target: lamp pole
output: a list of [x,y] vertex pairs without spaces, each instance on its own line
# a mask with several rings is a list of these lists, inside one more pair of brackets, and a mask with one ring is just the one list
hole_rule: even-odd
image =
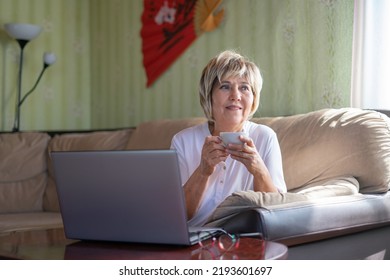
[[20,52],[19,65],[17,94],[16,102],[15,115],[15,119],[13,129],[14,133],[15,132],[19,131],[20,121],[20,105],[22,86],[22,76],[24,49],[28,42],[37,37],[40,33],[42,29],[40,26],[30,24],[20,23],[7,23],[3,25],[5,29],[8,34],[17,41],[20,47]]
[[15,115],[15,119],[13,128],[12,132],[17,132],[19,131],[20,121],[20,105],[22,86],[22,75],[23,63],[24,49],[27,44],[29,40],[20,39],[16,39],[19,44],[21,50],[20,53],[19,65],[18,80],[18,91],[16,105]]
[[22,99],[21,93],[22,91],[22,74],[24,55],[24,49],[28,42],[38,36],[42,29],[40,26],[30,24],[16,23],[9,23],[4,25],[5,28],[8,34],[17,41],[20,47],[19,69],[18,74],[17,89],[17,93],[14,124],[12,132],[18,132],[20,125],[20,110],[21,106],[27,97],[34,91],[42,77],[43,73],[45,72],[46,68],[52,64],[56,62],[56,57],[53,53],[45,52],[43,57],[44,65],[38,78],[32,89],[25,94]]

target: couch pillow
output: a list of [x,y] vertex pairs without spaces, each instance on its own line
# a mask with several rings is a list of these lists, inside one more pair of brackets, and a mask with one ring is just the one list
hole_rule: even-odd
[[[55,135],[50,141],[48,147],[49,156],[51,151],[76,151],[99,150],[118,150],[125,149],[127,143],[134,129],[121,129],[123,130],[103,131],[92,132],[78,133],[68,133],[59,135]],[[49,159],[49,175],[53,174],[52,166],[50,156]]]
[[50,138],[48,134],[36,132],[22,132],[20,133],[4,133],[0,134],[0,213],[28,212],[35,211],[42,211],[42,201],[47,179],[47,171],[46,156],[47,146]]
[[223,222],[240,213],[251,209],[260,208],[266,208],[270,206],[300,202],[309,200],[309,198],[302,194],[292,193],[288,192],[284,193],[268,193],[264,192],[244,191],[234,193],[225,199],[215,210],[210,216],[205,226],[213,227],[217,227],[223,225]]
[[[279,117],[272,120],[266,119],[267,125],[274,129],[278,137],[282,153],[285,179],[289,190],[293,190],[315,182],[338,177],[351,176],[358,180],[361,193],[382,193],[388,191],[390,182],[390,122],[388,117],[378,112],[351,108],[344,108],[340,109],[325,109],[305,114],[288,117]],[[255,120],[261,123],[261,119]]]
[[170,149],[171,141],[174,135],[185,128],[190,127],[204,122],[207,120],[204,118],[188,118],[190,119],[172,120],[167,120],[169,119],[146,122],[139,124],[131,137],[127,145],[127,149],[141,150],[144,149]]
[[286,207],[289,205],[296,205],[302,202],[306,202],[308,203],[318,201],[320,199],[332,197],[353,195],[358,193],[358,183],[356,179],[352,177],[345,177],[329,180],[325,180],[322,182],[317,182],[312,185],[301,188],[296,193],[292,192],[282,193],[271,193],[248,191],[243,191],[234,193],[223,201],[211,215],[206,226],[221,226],[224,221],[240,213],[250,209],[261,208],[271,209],[277,207]]
[[46,171],[47,166],[46,163],[46,150],[50,137],[47,133],[31,132],[23,132],[19,133],[4,133],[0,134],[0,182],[10,182],[24,180],[35,176]]
[[321,181],[316,181],[299,188],[292,190],[292,192],[304,195],[311,199],[321,198],[326,197],[331,197],[357,194],[359,191],[359,182],[353,177],[343,177],[339,178],[325,179]]
[[[48,149],[49,153],[53,151],[68,151],[103,150],[124,150],[134,129],[120,129],[122,130],[103,131],[79,133],[68,133],[54,136],[49,143]],[[46,211],[59,211],[59,207],[52,163],[49,155],[48,162],[49,177],[44,197],[43,206]]]
[[9,182],[4,182],[0,183],[0,213],[10,213],[33,212],[38,212],[43,210],[43,197],[47,181],[47,176],[46,172],[44,172],[26,180]]
[[83,133],[68,133],[56,135],[52,138],[49,144],[49,151],[56,151],[99,150],[117,150],[124,149],[130,137],[134,130],[135,129],[124,129],[108,131],[85,132]]

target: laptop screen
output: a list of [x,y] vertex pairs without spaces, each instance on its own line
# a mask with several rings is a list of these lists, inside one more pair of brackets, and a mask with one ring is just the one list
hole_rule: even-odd
[[185,204],[176,151],[172,150],[146,150],[132,151],[88,151],[66,152],[51,152],[52,156],[61,211],[64,223],[65,232],[68,238],[86,240],[98,240],[171,244],[189,244],[189,239]]

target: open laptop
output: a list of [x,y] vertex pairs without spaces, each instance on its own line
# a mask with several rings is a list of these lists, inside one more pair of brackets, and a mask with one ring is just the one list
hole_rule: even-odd
[[198,228],[190,229],[187,224],[186,209],[176,150],[129,150],[127,151],[87,151],[65,152],[51,152],[53,162],[58,194],[66,237],[72,239],[166,244],[191,245],[199,242],[199,231],[202,236],[210,237],[210,233],[215,233],[219,229]]

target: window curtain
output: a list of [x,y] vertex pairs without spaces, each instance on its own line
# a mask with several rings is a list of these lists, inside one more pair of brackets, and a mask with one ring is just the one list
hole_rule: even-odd
[[351,106],[360,108],[371,109],[381,109],[390,110],[390,15],[390,1],[386,0],[355,0],[354,28],[353,41],[352,75],[351,94]]

